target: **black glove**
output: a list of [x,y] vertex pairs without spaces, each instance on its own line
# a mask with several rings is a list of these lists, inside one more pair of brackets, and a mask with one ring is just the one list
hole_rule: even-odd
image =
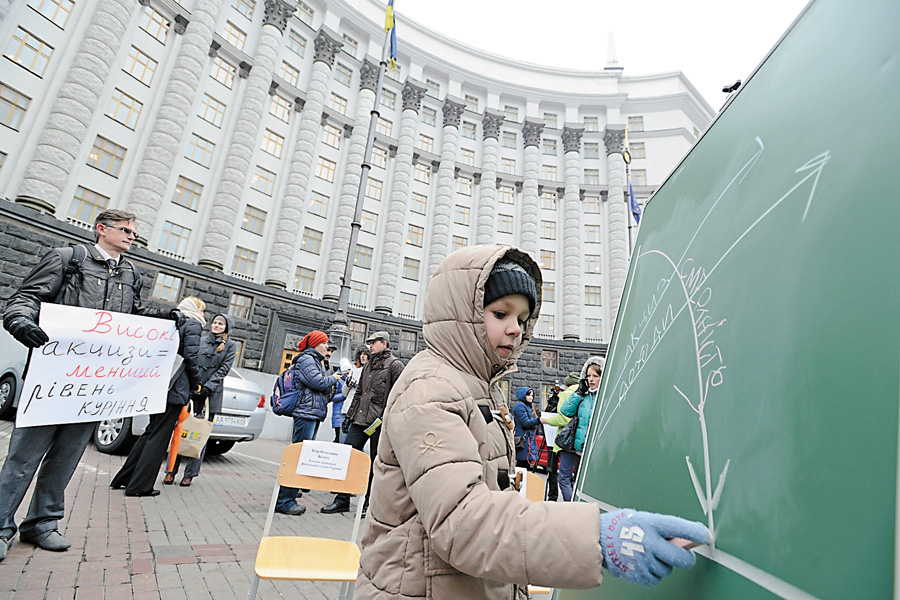
[[190,392],[189,396],[189,400],[194,403],[202,399],[200,396],[199,392]]
[[578,389],[576,393],[580,396],[584,396],[589,390],[589,386],[587,378],[585,378],[580,380]]
[[203,386],[202,385],[198,393],[197,391],[197,396],[200,400],[204,400],[208,398],[211,392],[210,391],[207,387]]
[[17,341],[29,348],[37,348],[43,345],[49,341],[49,336],[33,321],[24,317],[20,317],[12,321],[9,326],[9,331]]
[[186,318],[181,312],[176,309],[172,309],[169,314],[169,318],[175,321],[176,327],[180,329],[184,325]]

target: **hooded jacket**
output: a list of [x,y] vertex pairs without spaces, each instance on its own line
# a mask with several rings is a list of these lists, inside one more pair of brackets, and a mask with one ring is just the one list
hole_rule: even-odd
[[[425,297],[423,334],[428,347],[410,360],[388,398],[374,475],[355,595],[356,600],[506,600],[514,597],[513,583],[585,589],[600,584],[602,555],[599,540],[599,507],[585,503],[532,503],[510,489],[500,491],[497,472],[513,465],[513,433],[495,417],[488,423],[479,406],[498,412],[503,402],[496,388],[497,381],[516,370],[515,364],[530,339],[540,306],[541,274],[536,264],[526,253],[504,246],[474,246],[452,253],[436,270]],[[484,285],[495,262],[504,255],[520,263],[534,278],[539,292],[535,310],[525,327],[522,343],[505,362],[488,343],[484,319]]]
[[312,348],[308,348],[294,358],[293,365],[295,376],[293,380],[293,385],[301,388],[292,417],[323,422],[327,414],[327,405],[332,396],[332,391],[336,384],[336,379],[328,374],[323,364],[323,356]]
[[[204,389],[208,391],[209,409],[211,413],[216,414],[222,412],[224,379],[228,374],[235,361],[237,346],[230,338],[233,332],[234,320],[230,315],[218,314],[213,318],[220,317],[226,321],[225,333],[229,335],[221,352],[217,350],[221,343],[221,335],[217,336],[211,330],[201,338],[199,354],[199,365],[201,373],[201,383]],[[203,407],[198,405],[194,407],[195,412]]]
[[[569,396],[560,404],[559,414],[572,419],[577,412],[579,418],[575,442],[575,449],[578,453],[583,451],[587,433],[594,410],[594,406],[599,395],[599,388],[595,391],[587,391],[583,396],[576,391]],[[593,364],[599,365],[602,371],[605,365],[605,358],[597,356],[592,356],[583,365],[580,378],[583,383],[586,379],[588,367]]]
[[382,418],[388,396],[404,368],[403,363],[391,353],[390,348],[386,348],[380,352],[370,356],[368,361],[362,368],[357,390],[347,412],[347,417],[355,424],[366,427],[370,425],[378,418]]
[[526,394],[533,389],[525,386],[517,388],[516,392],[517,402],[513,409],[513,413],[515,425],[515,437],[525,437],[525,446],[516,452],[516,461],[526,460],[530,460],[534,461],[538,459],[538,452],[536,440],[536,430],[540,423],[540,418],[533,415],[533,402],[526,401]]

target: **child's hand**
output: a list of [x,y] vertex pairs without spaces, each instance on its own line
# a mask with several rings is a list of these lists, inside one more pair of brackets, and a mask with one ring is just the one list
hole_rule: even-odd
[[704,525],[672,516],[636,511],[632,509],[623,509],[601,514],[601,527],[600,542],[604,560],[604,565],[612,576],[622,577],[630,583],[637,583],[648,586],[656,586],[662,578],[670,574],[673,566],[683,568],[691,568],[696,560],[693,553],[670,542],[672,538],[682,538],[701,544],[709,542],[709,531]]

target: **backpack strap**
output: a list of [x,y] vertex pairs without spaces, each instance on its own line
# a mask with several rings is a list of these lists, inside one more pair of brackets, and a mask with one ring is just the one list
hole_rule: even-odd
[[73,247],[68,247],[57,249],[64,265],[59,289],[55,298],[55,303],[60,303],[66,291],[68,285],[73,278],[81,274],[81,266],[86,256],[86,248],[80,244]]

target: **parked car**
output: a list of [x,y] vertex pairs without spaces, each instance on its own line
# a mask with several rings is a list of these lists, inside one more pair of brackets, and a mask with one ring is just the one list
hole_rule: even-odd
[[24,370],[28,354],[28,350],[7,332],[0,327],[0,360],[2,364],[0,368],[0,419],[11,419],[15,417],[16,410],[23,385]]
[[[256,440],[262,431],[266,413],[265,404],[267,397],[259,385],[244,378],[232,368],[224,382],[223,411],[215,416],[214,425],[207,448],[207,455],[221,455],[232,449],[236,442]],[[148,414],[101,421],[96,425],[93,437],[94,444],[100,452],[110,454],[125,454],[130,450],[136,440],[145,430],[149,422]]]

